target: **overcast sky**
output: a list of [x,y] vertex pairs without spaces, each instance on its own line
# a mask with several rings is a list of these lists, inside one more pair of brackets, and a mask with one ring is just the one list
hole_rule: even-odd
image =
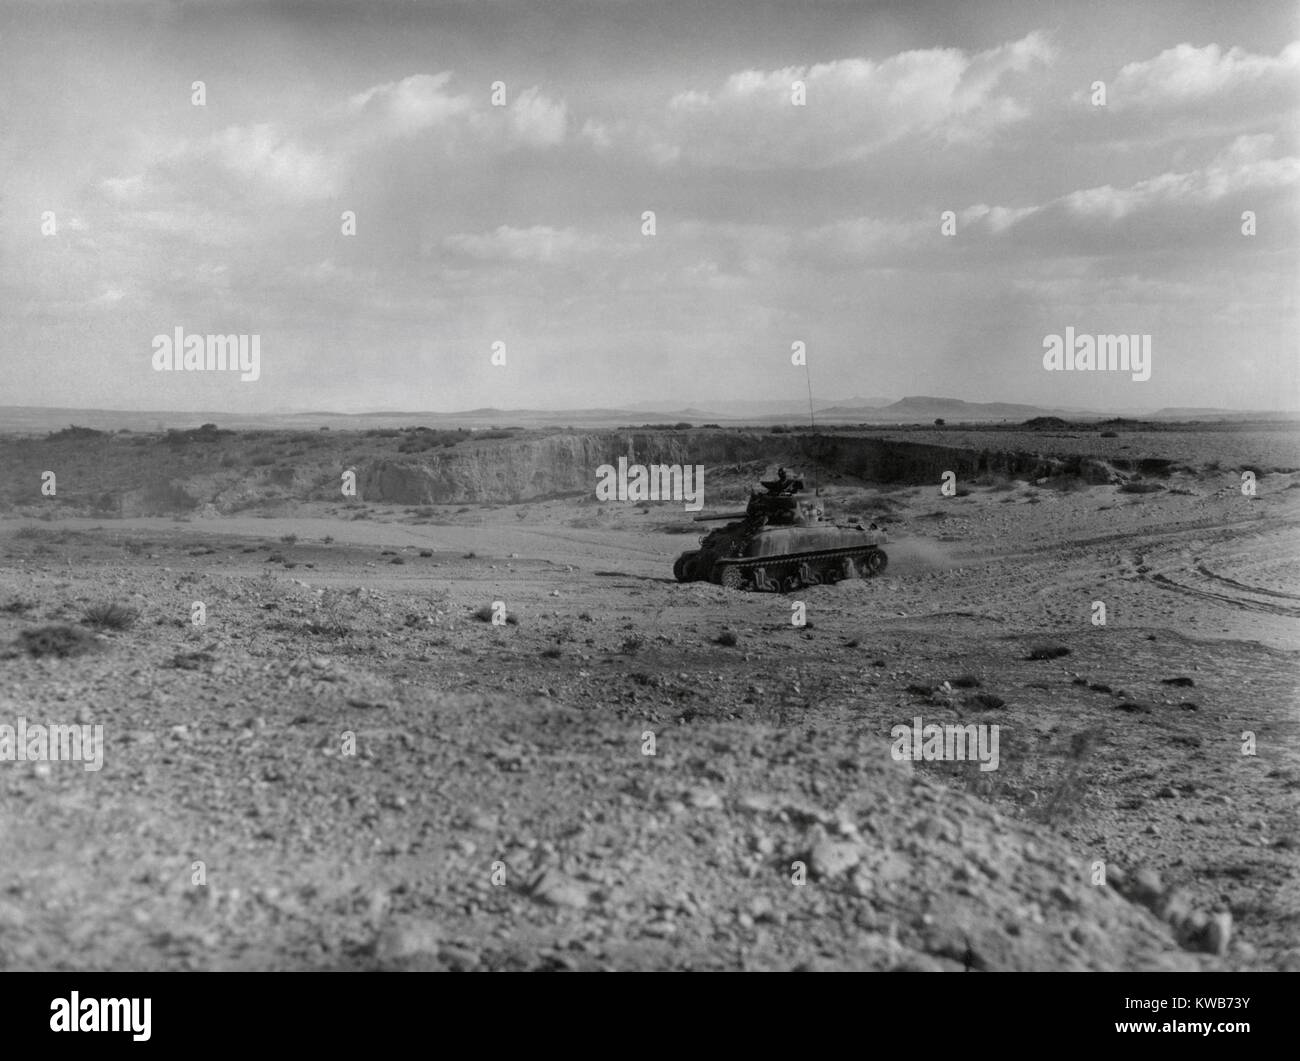
[[[592,407],[645,401],[804,397],[804,371],[791,365],[791,342],[804,341],[817,397],[932,395],[1114,409],[1186,405],[1300,409],[1300,124],[1300,37],[1294,3],[797,3],[790,0],[540,2],[22,3],[0,3],[0,404],[244,411]],[[260,334],[262,378],[152,370],[152,338],[185,332]],[[1043,370],[1044,336],[1142,332],[1152,337],[1152,377]],[[343,235],[342,212],[356,212],[356,236]],[[506,366],[490,364],[495,341],[506,343]],[[54,212],[58,234],[42,235],[43,212]],[[192,105],[192,82],[202,80],[207,105]],[[1256,235],[1243,236],[1243,211],[1255,212]],[[655,211],[655,236],[643,236],[643,212]],[[1105,82],[1106,105],[1092,105],[1095,81]],[[941,232],[945,210],[955,213],[956,235]],[[793,82],[804,82],[806,106],[793,103]]]

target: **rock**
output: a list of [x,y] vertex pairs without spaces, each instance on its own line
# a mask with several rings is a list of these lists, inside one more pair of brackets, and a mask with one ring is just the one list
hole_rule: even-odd
[[721,809],[723,803],[721,797],[711,789],[704,787],[696,787],[687,791],[685,798],[687,804],[697,809]]
[[1135,872],[1132,885],[1132,898],[1136,901],[1151,908],[1155,908],[1163,892],[1163,884],[1157,871],[1149,867],[1143,867]]
[[1177,929],[1189,920],[1192,914],[1192,909],[1188,894],[1182,889],[1174,889],[1166,896],[1160,910],[1160,916]]
[[1231,940],[1233,923],[1231,912],[1223,911],[1212,914],[1203,934],[1203,949],[1209,953],[1219,956],[1226,955]]
[[589,899],[588,891],[584,886],[553,869],[548,869],[539,876],[532,886],[530,893],[534,899],[547,905],[575,909],[583,909],[588,905]]
[[373,946],[375,956],[382,961],[391,961],[426,955],[436,955],[438,948],[439,929],[436,924],[428,919],[416,918],[407,918],[390,924],[378,934]]
[[820,878],[831,879],[848,871],[858,864],[863,856],[863,850],[860,844],[850,841],[839,841],[823,838],[815,843],[809,853],[809,868],[814,875]]
[[480,958],[477,953],[467,948],[454,945],[445,945],[438,949],[437,955],[440,961],[454,971],[468,971],[477,967],[480,963]]

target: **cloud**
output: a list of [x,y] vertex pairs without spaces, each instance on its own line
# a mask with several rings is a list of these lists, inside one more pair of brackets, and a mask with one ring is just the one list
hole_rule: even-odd
[[447,250],[486,262],[553,264],[572,264],[598,251],[601,243],[593,237],[585,236],[570,228],[558,229],[545,226],[522,228],[501,225],[495,231],[485,234],[453,234],[444,238],[442,244]]
[[1132,109],[1156,111],[1194,107],[1212,100],[1221,106],[1229,97],[1236,97],[1239,105],[1249,100],[1289,109],[1294,107],[1300,86],[1300,40],[1286,46],[1276,58],[1248,53],[1237,46],[1225,51],[1215,43],[1198,48],[1186,42],[1167,49],[1152,59],[1127,64],[1121,69],[1108,93],[1108,104],[1117,111]]
[[[1300,157],[1269,157],[1275,138],[1265,134],[1237,137],[1202,167],[1186,171],[1169,171],[1125,186],[1101,185],[1076,190],[1039,205],[1016,207],[973,206],[960,214],[959,232],[964,240],[1001,243],[1006,251],[1029,251],[1054,257],[1081,255],[1145,256],[1175,248],[1185,252],[1198,245],[1245,253],[1294,238],[1300,221],[1297,205],[1300,188]],[[1239,211],[1249,209],[1269,219],[1254,239],[1241,236]]]
[[250,185],[296,201],[329,198],[336,194],[340,175],[338,161],[321,152],[308,149],[290,139],[268,122],[249,126],[232,126],[213,136],[207,143],[199,145],[195,153],[199,159],[212,157],[228,172]]
[[[720,87],[711,91],[688,90],[671,97],[662,116],[632,133],[589,121],[582,131],[598,147],[620,134],[662,165],[680,162],[711,166],[763,169],[785,167],[816,168],[859,159],[887,144],[909,136],[930,136],[949,141],[974,141],[1029,115],[1028,99],[1017,99],[1001,90],[1008,76],[1051,63],[1056,52],[1043,34],[1032,33],[1022,39],[973,55],[951,47],[908,51],[879,62],[863,58],[847,58],[810,66],[792,66],[770,71],[747,70],[732,74]],[[804,105],[795,105],[796,85],[802,85]]]
[[413,75],[398,81],[377,85],[351,97],[346,106],[346,114],[372,136],[382,138],[409,137],[436,127],[449,125],[472,111],[472,103],[467,96],[450,94],[444,90],[453,76],[449,70],[434,75],[424,74]]
[[536,86],[522,92],[510,107],[511,129],[516,140],[522,144],[534,147],[546,147],[559,144],[564,140],[567,122],[567,108],[563,102],[554,102],[543,95]]

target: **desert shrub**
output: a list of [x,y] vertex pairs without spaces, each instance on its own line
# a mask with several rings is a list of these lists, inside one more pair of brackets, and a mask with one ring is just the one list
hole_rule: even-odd
[[1115,438],[1119,437],[1117,432],[1111,431],[1104,431],[1100,433],[1100,437],[1105,438]]
[[1005,700],[997,695],[986,692],[979,692],[965,698],[965,703],[969,706],[978,709],[996,709],[1001,707],[1005,704]]
[[981,680],[976,676],[969,674],[963,674],[951,680],[950,684],[954,687],[963,689],[972,688],[979,688],[982,684]]
[[198,506],[199,501],[187,493],[180,483],[173,480],[156,480],[146,485],[142,499],[142,504],[146,514],[153,515],[192,510]]
[[1065,756],[1065,766],[1059,779],[1039,810],[1040,819],[1048,823],[1059,822],[1076,816],[1080,812],[1087,787],[1084,770],[1098,744],[1100,731],[1091,729],[1072,734]]
[[292,466],[286,465],[280,465],[267,472],[267,478],[273,485],[286,487],[292,485],[294,480],[295,470]]
[[716,644],[726,647],[735,647],[739,641],[736,634],[729,630],[723,630],[715,640]]
[[[483,605],[473,613],[473,617],[479,621],[491,623],[493,616],[493,609],[491,605]],[[504,620],[506,625],[518,625],[518,618],[513,614],[507,613]]]
[[560,659],[563,653],[561,649],[557,647],[548,647],[539,654],[544,658],[551,659]]
[[30,656],[37,658],[51,656],[57,658],[67,658],[82,655],[95,650],[99,645],[93,634],[86,630],[65,625],[51,625],[20,632],[17,645]]
[[85,440],[95,438],[105,437],[108,432],[82,427],[75,425],[70,426],[56,432],[50,432],[47,436],[47,440],[51,441],[68,440]]
[[1156,492],[1163,490],[1164,488],[1161,484],[1147,481],[1133,481],[1122,484],[1119,489],[1121,493],[1134,494],[1144,494]]
[[126,630],[135,624],[140,615],[139,610],[113,602],[103,602],[91,606],[83,613],[81,621],[86,625],[101,629]]
[[1026,659],[1031,660],[1049,660],[1071,655],[1071,649],[1067,647],[1058,645],[1038,645],[1032,647]]
[[644,645],[644,639],[637,635],[633,635],[624,639],[620,647],[621,653],[630,655],[637,653]]

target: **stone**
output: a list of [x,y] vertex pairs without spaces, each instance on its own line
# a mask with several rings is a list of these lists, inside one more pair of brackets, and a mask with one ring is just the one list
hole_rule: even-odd
[[1231,912],[1223,911],[1212,914],[1203,934],[1204,950],[1218,956],[1226,955],[1231,941],[1233,924]]
[[534,883],[530,893],[534,899],[547,905],[575,909],[584,909],[589,903],[589,894],[585,887],[553,869],[548,869],[541,874]]
[[437,955],[439,940],[439,928],[433,921],[421,918],[408,918],[388,924],[378,935],[374,943],[374,955],[382,961],[391,961],[426,955]]
[[839,841],[823,838],[815,843],[809,853],[809,868],[814,875],[821,878],[830,879],[843,874],[858,864],[863,856],[863,850],[860,844],[849,841]]
[[711,789],[704,787],[695,787],[687,791],[685,798],[688,805],[697,809],[721,809],[723,804],[721,797]]

